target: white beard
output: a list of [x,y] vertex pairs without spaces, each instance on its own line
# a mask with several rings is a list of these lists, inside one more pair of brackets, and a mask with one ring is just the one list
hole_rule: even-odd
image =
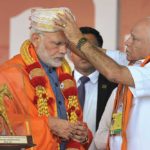
[[59,59],[55,58],[55,59],[51,57],[47,51],[47,49],[46,51],[43,43],[41,43],[36,51],[37,54],[40,59],[47,65],[51,67],[57,67],[61,66],[62,62],[62,59],[61,59],[57,58]]

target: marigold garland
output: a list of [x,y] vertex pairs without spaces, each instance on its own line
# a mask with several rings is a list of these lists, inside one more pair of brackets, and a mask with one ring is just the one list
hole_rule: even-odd
[[[72,76],[66,73],[62,74],[59,78],[59,80],[62,86],[60,86],[64,95],[67,100],[68,98],[67,110],[68,120],[73,123],[77,121],[78,121],[78,117],[80,114],[81,113],[78,101],[77,94],[77,90],[75,82]],[[71,80],[73,84],[72,85],[68,84],[71,82],[65,82],[67,79],[67,81]],[[67,84],[69,85],[64,85]]]
[[48,104],[50,104],[53,99],[48,96],[45,85],[46,85],[46,79],[44,75],[44,73],[41,66],[39,62],[33,58],[31,54],[29,49],[34,49],[34,48],[30,41],[28,41],[28,40],[24,42],[21,48],[21,55],[26,65],[26,69],[29,74],[29,78],[31,83],[35,89],[35,94],[34,98],[33,103],[37,105],[38,111],[39,116],[43,116],[44,115],[49,116]]
[[[32,85],[35,89],[35,95],[33,101],[34,104],[37,105],[38,112],[39,116],[49,116],[50,114],[49,115],[48,105],[50,105],[53,100],[53,98],[48,96],[46,89],[46,80],[45,75],[41,66],[37,59],[32,57],[30,50],[34,50],[34,46],[32,44],[29,40],[26,40],[23,44],[20,52],[23,59],[26,65],[26,69],[29,75],[29,78]],[[62,66],[63,71],[69,73],[60,74],[59,79],[61,84],[60,87],[66,100],[67,100],[67,112],[68,120],[73,123],[77,121],[78,121],[79,115],[81,114],[81,110],[78,101],[77,94],[77,90],[76,86],[75,81],[71,75],[69,74],[71,71],[65,59]],[[78,148],[80,147],[80,143],[79,143],[75,141],[70,141],[67,147],[71,145],[71,147]],[[63,88],[66,86],[62,84],[65,84],[68,83],[67,88]],[[71,82],[64,82],[65,80],[69,80]],[[72,86],[69,87],[69,86],[72,81]],[[58,149],[60,149],[59,143],[58,145]]]
[[[44,115],[49,116],[48,106],[53,100],[53,98],[48,96],[45,85],[46,85],[46,79],[41,66],[37,59],[33,58],[31,52],[31,50],[34,50],[34,46],[32,44],[29,40],[26,40],[23,44],[20,52],[23,59],[26,65],[26,69],[29,75],[29,78],[31,83],[35,89],[35,94],[34,98],[33,103],[37,105],[39,117]],[[71,122],[75,122],[78,120],[78,116],[79,116],[81,112],[80,109],[78,102],[77,95],[77,90],[75,82],[73,78],[70,74],[66,73],[62,74],[61,74],[59,78],[61,85],[65,83],[64,82],[65,80],[69,80],[71,81],[66,83],[68,83],[72,82],[73,84],[73,86],[68,88],[69,87],[65,88],[60,86],[65,97],[68,100],[67,105],[67,110],[68,120]],[[70,72],[70,67],[68,71],[67,63],[64,59],[64,64],[62,67],[64,71]]]

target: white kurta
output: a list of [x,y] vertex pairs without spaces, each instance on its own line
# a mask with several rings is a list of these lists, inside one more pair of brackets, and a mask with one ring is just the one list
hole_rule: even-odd
[[[135,88],[131,87],[129,87],[133,95],[133,100],[129,121],[127,128],[127,136],[128,144],[127,142],[128,148],[128,150],[147,150],[149,149],[150,141],[150,118],[149,120],[150,112],[150,63],[147,64],[143,67],[138,66],[139,63],[138,63],[134,65],[136,66],[127,66],[134,80],[135,86]],[[107,51],[107,54],[119,63],[126,65],[127,65],[128,61],[125,60],[126,55],[118,51]],[[112,136],[110,139],[110,146],[111,150],[120,150],[121,148],[121,143],[122,141],[121,136]],[[108,116],[103,119],[103,123],[104,125],[106,121],[111,117],[109,116]],[[103,128],[99,127],[99,130]],[[100,133],[103,131],[99,131],[99,134]],[[96,144],[97,140],[95,139]],[[98,148],[100,149],[100,145]]]

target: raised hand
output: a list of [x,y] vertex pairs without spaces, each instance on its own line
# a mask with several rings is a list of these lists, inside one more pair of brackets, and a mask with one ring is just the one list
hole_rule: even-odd
[[78,41],[78,38],[79,40],[82,36],[83,38],[83,36],[80,31],[75,20],[75,19],[71,13],[66,10],[65,9],[65,13],[63,14],[59,14],[58,13],[57,18],[53,19],[54,23],[55,23],[55,27],[60,30],[63,30],[65,34],[68,39],[69,40],[76,45]]

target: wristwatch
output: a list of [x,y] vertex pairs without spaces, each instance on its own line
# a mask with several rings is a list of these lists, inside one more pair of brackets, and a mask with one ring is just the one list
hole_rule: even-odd
[[81,48],[84,44],[88,42],[88,39],[84,37],[80,38],[80,39],[77,44],[76,48],[80,50],[81,50]]

